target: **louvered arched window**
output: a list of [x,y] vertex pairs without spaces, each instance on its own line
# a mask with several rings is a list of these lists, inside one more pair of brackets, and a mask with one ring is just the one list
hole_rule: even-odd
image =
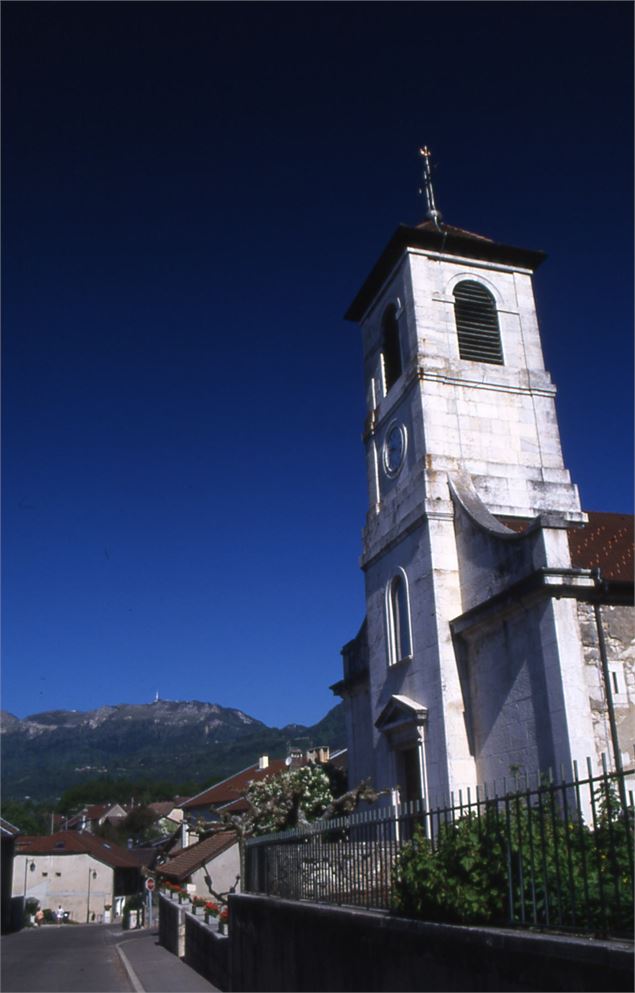
[[385,389],[387,393],[402,373],[402,365],[398,323],[395,306],[391,304],[386,310],[382,319],[382,350],[384,369]]
[[472,280],[463,280],[454,288],[455,312],[460,359],[497,364],[503,364],[503,358],[498,318],[495,301],[489,290],[480,283]]
[[387,633],[388,637],[388,659],[390,665],[411,657],[412,653],[412,642],[407,577],[401,568],[393,577],[386,588]]

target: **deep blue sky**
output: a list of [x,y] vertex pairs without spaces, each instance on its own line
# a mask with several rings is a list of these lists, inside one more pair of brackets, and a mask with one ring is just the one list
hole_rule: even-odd
[[341,676],[339,651],[363,619],[363,578],[358,566],[367,493],[361,434],[364,412],[359,331],[341,317],[397,223],[423,219],[417,146],[426,142],[434,150],[437,199],[447,221],[513,244],[548,251],[535,285],[547,365],[559,389],[558,406],[565,456],[586,508],[630,512],[632,472],[632,7],[630,3],[361,3],[5,3],[3,13],[4,285],[3,707],[20,716],[51,708],[77,708],[164,698],[207,700],[239,708],[269,723],[316,722],[336,701],[327,687]]

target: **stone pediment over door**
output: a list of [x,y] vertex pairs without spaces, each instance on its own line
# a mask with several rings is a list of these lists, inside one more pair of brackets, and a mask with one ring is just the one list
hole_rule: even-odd
[[376,728],[388,737],[393,748],[407,748],[417,743],[420,737],[420,729],[426,724],[428,712],[426,707],[409,697],[395,694],[390,699],[381,712],[375,723]]

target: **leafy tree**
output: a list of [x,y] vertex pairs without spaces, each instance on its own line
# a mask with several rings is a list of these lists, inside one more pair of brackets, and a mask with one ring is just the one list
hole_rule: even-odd
[[126,846],[130,838],[136,843],[149,841],[160,836],[162,832],[158,826],[158,817],[148,806],[140,805],[131,810],[129,814],[119,823],[113,824],[106,822],[96,829],[96,834],[119,845]]
[[102,803],[129,803],[131,799],[142,804],[164,800],[171,800],[176,796],[190,796],[201,790],[201,785],[190,781],[178,784],[165,781],[118,779],[111,777],[101,777],[73,786],[64,792],[58,804],[59,813],[70,814],[90,805]]
[[50,811],[43,806],[30,803],[25,803],[9,800],[5,800],[2,805],[2,816],[26,835],[41,835],[50,833]]

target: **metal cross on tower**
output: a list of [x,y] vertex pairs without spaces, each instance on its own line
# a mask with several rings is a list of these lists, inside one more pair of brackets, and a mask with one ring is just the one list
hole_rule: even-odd
[[433,221],[436,227],[440,230],[440,223],[442,216],[436,206],[432,181],[430,162],[431,151],[425,146],[419,149],[419,153],[423,159],[423,188],[418,192],[422,193],[425,192],[427,207],[426,216]]

